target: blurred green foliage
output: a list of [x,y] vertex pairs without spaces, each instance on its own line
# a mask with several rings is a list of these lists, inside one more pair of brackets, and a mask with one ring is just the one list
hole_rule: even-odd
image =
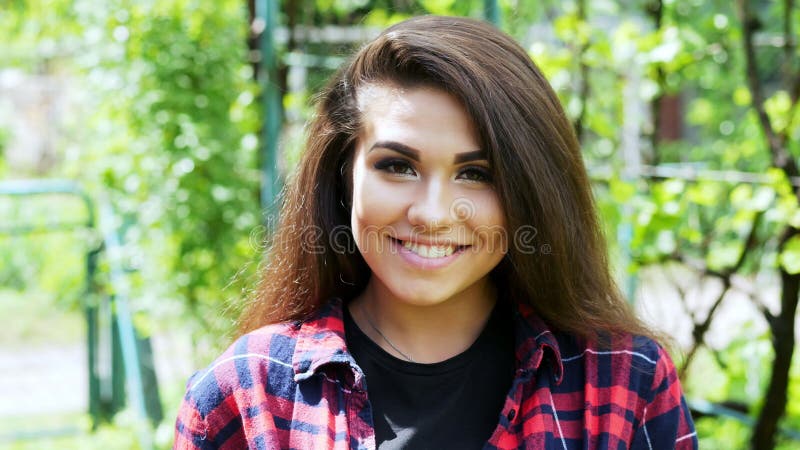
[[[145,332],[153,326],[147,321],[160,320],[190,328],[198,340],[226,334],[236,313],[218,314],[229,306],[226,300],[241,297],[244,284],[237,283],[250,275],[259,250],[250,240],[250,233],[259,223],[257,154],[259,114],[254,102],[258,94],[244,44],[248,28],[246,5],[238,1],[216,2],[192,1],[34,1],[15,3],[13,9],[0,20],[4,51],[0,63],[67,78],[75,101],[65,127],[68,131],[59,148],[61,163],[52,175],[78,179],[94,198],[111,200],[125,225],[126,263],[133,272],[138,323]],[[52,282],[54,271],[14,275],[9,271],[32,270],[67,255],[55,256],[44,251],[20,251],[20,246],[11,246],[10,254],[21,261],[0,268],[0,278],[16,280],[16,285]],[[21,211],[42,212],[28,201],[6,206],[17,210],[3,217],[16,217],[25,222]],[[82,285],[80,253],[72,255],[76,264],[59,266],[72,269],[73,284]],[[55,247],[48,237],[19,245]],[[52,287],[54,293],[65,287],[62,279]],[[50,208],[69,210],[55,201]],[[57,236],[53,241],[70,242]]]
[[[247,3],[236,0],[205,1],[197,0],[37,0],[9,2],[0,19],[0,65],[68,77],[77,99],[58,150],[61,160],[53,175],[79,179],[95,197],[111,199],[125,224],[126,262],[133,271],[138,326],[144,331],[177,326],[187,329],[198,344],[198,367],[224,346],[240,301],[254,285],[264,223],[258,200],[259,94],[246,44],[249,31]],[[578,129],[614,254],[628,273],[676,259],[713,274],[734,271],[743,277],[784,269],[789,273],[800,273],[800,239],[778,242],[785,226],[800,226],[800,209],[789,179],[773,163],[754,109],[743,60],[742,27],[732,2],[683,0],[522,1],[500,0],[501,27],[521,42],[548,77]],[[745,403],[752,418],[758,413],[770,373],[770,334],[753,325],[723,349],[701,348],[688,368],[685,386],[690,397]],[[0,236],[0,283],[21,290],[38,283],[73,307],[80,305],[83,269],[77,262],[96,236],[59,234],[33,239]],[[482,16],[483,0],[283,0],[280,23],[309,27],[329,25],[381,28],[414,15],[426,13]],[[800,121],[782,81],[795,67],[785,67],[786,51],[779,43],[786,13],[781,2],[757,2],[759,75],[767,89],[765,109],[776,131],[787,131],[789,154],[800,153]],[[287,171],[295,164],[303,142],[302,123],[311,116],[310,97],[333,71],[329,67],[308,70],[304,87],[283,97],[289,122],[282,140]],[[731,419],[702,418],[697,424],[703,448],[747,448],[751,429]],[[0,202],[0,216],[35,221],[53,214],[70,218],[76,207],[53,200],[45,206]],[[631,163],[624,149],[633,138],[642,163],[698,171],[696,176],[647,178],[625,172]],[[327,56],[345,56],[359,43],[281,42],[279,52],[298,51]],[[659,102],[667,97],[678,103],[679,137],[659,137],[656,121]],[[800,430],[800,368],[795,357],[791,370],[790,399],[784,424]],[[726,171],[744,171],[762,177],[756,184],[724,180]],[[788,23],[800,24],[800,10],[793,8]],[[754,226],[758,246],[745,245]],[[0,153],[9,135],[0,131]],[[778,448],[791,448],[795,441],[778,442]],[[0,177],[9,174],[0,158]],[[627,225],[628,235],[616,233]]]
[[[646,266],[662,266],[672,260],[688,266],[701,278],[720,280],[727,292],[732,276],[743,278],[758,292],[764,279],[776,280],[779,269],[791,275],[800,272],[800,244],[796,236],[784,242],[780,239],[787,227],[797,227],[800,214],[796,193],[784,171],[776,167],[753,103],[744,60],[743,30],[735,3],[716,1],[568,2],[559,13],[551,15],[555,41],[548,34],[530,43],[531,54],[550,79],[580,131],[588,167],[602,182],[595,188],[610,238],[629,239],[614,248],[624,264],[631,275]],[[753,300],[753,310],[772,311],[752,318],[754,326],[736,330],[736,338],[725,348],[701,348],[685,369],[687,396],[740,404],[754,420],[758,417],[772,372],[774,336],[761,330],[778,315],[778,299],[745,290],[740,292]],[[762,84],[766,97],[764,107],[776,133],[787,132],[786,150],[796,160],[800,147],[800,121],[788,91],[800,68],[797,48],[782,44],[798,40],[799,9],[785,10],[786,3],[753,2],[758,83]],[[751,428],[734,421],[707,417],[697,423],[702,448],[749,448]],[[658,106],[663,98],[677,104],[679,135],[667,138],[657,134]],[[642,163],[683,172],[675,175],[643,176],[625,171]],[[797,357],[790,372],[788,405],[795,403],[799,381]],[[637,158],[625,153],[626,129],[633,122]],[[782,424],[797,429],[797,409],[790,406]],[[794,448],[798,442],[780,439],[777,448]],[[617,234],[621,227],[630,231],[628,236]],[[704,312],[691,318],[701,324]]]

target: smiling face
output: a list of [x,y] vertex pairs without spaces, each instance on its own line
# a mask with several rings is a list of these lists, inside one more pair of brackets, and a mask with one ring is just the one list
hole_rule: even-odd
[[459,102],[444,91],[426,87],[406,89],[387,85],[373,85],[359,90],[359,106],[363,119],[363,127],[358,139],[353,162],[352,209],[351,221],[357,247],[372,271],[368,288],[382,297],[420,306],[437,304],[460,298],[475,298],[487,295],[490,271],[501,261],[507,249],[503,211],[492,183],[492,171],[480,146],[471,120]]

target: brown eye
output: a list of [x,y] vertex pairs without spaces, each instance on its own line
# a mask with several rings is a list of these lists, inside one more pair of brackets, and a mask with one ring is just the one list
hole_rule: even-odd
[[474,182],[492,183],[492,177],[491,173],[487,168],[478,166],[472,166],[466,168],[459,173],[459,178]]
[[406,175],[414,175],[416,174],[412,166],[407,161],[395,158],[393,159],[387,159],[376,162],[374,168],[378,170],[393,174]]

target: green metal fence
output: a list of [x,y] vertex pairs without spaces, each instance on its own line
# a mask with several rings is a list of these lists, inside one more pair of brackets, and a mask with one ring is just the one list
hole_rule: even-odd
[[[0,182],[0,195],[22,199],[34,196],[61,195],[73,196],[81,200],[85,208],[85,218],[79,222],[49,222],[43,225],[21,224],[4,225],[0,220],[0,234],[14,235],[84,229],[100,233],[98,244],[89,248],[82,263],[86,266],[82,307],[86,325],[88,412],[95,427],[102,422],[108,421],[130,401],[137,418],[136,423],[140,446],[145,449],[152,448],[152,427],[163,419],[150,339],[140,336],[133,325],[129,306],[130,292],[121,258],[121,230],[115,228],[116,218],[109,202],[102,202],[99,209],[100,228],[97,227],[95,202],[76,182],[59,180],[19,180]],[[31,439],[81,431],[76,428],[69,430],[39,430],[34,433],[16,434],[9,436],[0,436],[0,440]],[[110,270],[107,279],[102,281],[98,269],[98,260],[105,251]],[[98,369],[101,357],[110,362],[111,370],[104,374]],[[103,283],[109,286],[110,295],[101,295]]]

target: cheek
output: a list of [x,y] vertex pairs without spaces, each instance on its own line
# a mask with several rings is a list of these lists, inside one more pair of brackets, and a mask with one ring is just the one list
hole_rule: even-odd
[[381,228],[395,223],[402,214],[403,208],[402,201],[395,188],[389,186],[373,175],[366,173],[362,170],[356,170],[354,174],[352,213],[351,219],[354,232],[358,233],[367,229]]
[[474,214],[471,219],[467,221],[469,227],[477,236],[478,240],[489,246],[491,251],[497,251],[506,252],[508,241],[507,228],[503,211],[496,194],[492,193],[474,200],[475,208]]

